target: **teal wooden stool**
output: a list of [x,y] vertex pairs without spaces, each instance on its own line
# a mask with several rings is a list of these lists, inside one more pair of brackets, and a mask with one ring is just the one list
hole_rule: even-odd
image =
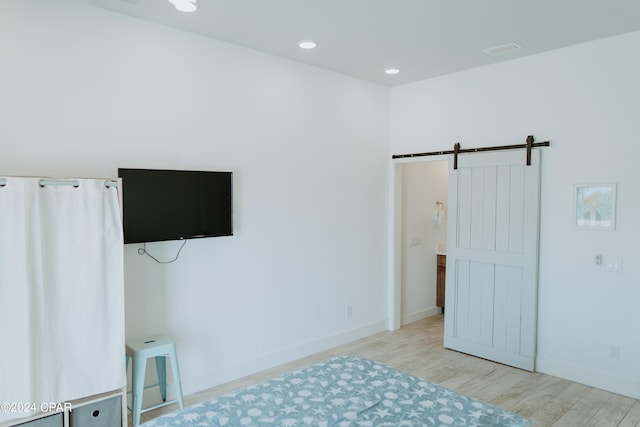
[[[138,426],[140,422],[140,414],[178,401],[180,409],[184,407],[175,343],[170,339],[161,335],[146,337],[126,341],[126,367],[128,371],[129,359],[133,359],[132,370],[132,408],[128,408],[132,411],[133,426]],[[159,386],[161,396],[163,403],[148,408],[142,409],[143,390],[149,388]],[[146,364],[148,359],[154,357],[158,379],[158,383],[144,387]],[[176,399],[166,402],[167,393],[166,358],[169,358],[173,375]]]

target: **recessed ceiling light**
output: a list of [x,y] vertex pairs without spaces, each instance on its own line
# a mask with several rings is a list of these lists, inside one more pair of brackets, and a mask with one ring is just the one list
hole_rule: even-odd
[[303,49],[307,50],[316,48],[318,43],[312,40],[303,40],[299,42],[298,41],[298,46]]
[[170,3],[173,4],[176,9],[182,12],[193,12],[197,10],[198,8],[198,0],[169,0]]
[[384,70],[385,73],[390,75],[394,75],[399,73],[401,71],[397,68],[395,68],[391,67],[393,68],[388,68]]

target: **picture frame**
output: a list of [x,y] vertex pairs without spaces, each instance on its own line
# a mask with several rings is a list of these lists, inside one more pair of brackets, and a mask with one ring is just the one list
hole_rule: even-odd
[[615,230],[616,206],[616,183],[596,183],[594,184],[576,184],[574,187],[574,223],[578,229],[604,230]]

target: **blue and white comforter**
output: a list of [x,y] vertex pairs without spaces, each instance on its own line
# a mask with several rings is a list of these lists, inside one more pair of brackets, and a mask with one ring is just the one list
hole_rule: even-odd
[[212,426],[307,427],[432,426],[529,426],[529,421],[520,416],[455,392],[371,360],[353,357],[339,357],[322,362],[269,381],[158,418],[145,423],[143,427]]

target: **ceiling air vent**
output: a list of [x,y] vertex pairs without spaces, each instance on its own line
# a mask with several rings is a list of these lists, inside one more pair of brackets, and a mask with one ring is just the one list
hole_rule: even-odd
[[510,43],[501,45],[481,50],[487,54],[493,56],[499,55],[517,50],[521,49],[522,47],[515,43]]

